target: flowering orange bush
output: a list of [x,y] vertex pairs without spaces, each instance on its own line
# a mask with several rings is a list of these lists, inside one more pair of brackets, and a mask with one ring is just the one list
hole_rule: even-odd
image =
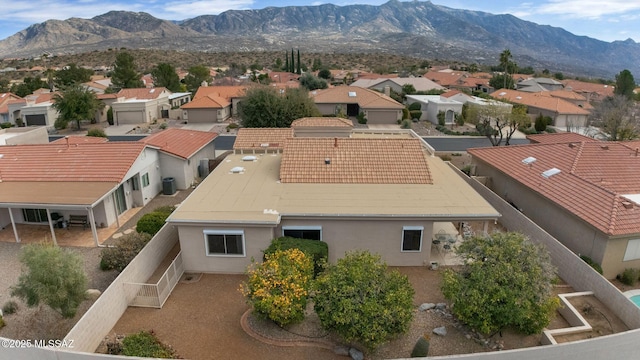
[[262,314],[280,326],[283,326],[303,320],[311,280],[313,276],[313,261],[298,249],[276,250],[274,253],[265,255],[265,260],[261,264],[253,263],[248,267],[248,280],[240,286],[240,290],[246,298],[248,302],[258,314]]

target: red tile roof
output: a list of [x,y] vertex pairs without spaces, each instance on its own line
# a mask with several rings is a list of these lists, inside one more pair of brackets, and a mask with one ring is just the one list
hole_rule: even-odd
[[459,80],[463,77],[464,73],[460,72],[449,72],[429,71],[422,76],[426,78],[437,83],[442,86],[447,87],[457,84]]
[[0,150],[0,178],[4,182],[18,181],[24,182],[121,182],[126,174],[146,145],[138,142],[108,142],[104,143],[98,143],[76,144],[69,146],[65,144],[47,144],[4,146]]
[[174,128],[170,128],[154,134],[140,140],[140,142],[159,148],[161,151],[186,159],[190,158],[201,149],[209,144],[216,138],[218,134],[213,132],[209,132]]
[[360,138],[289,138],[286,142],[284,147],[280,170],[281,183],[329,183],[352,184],[431,184],[432,180],[427,162],[419,139],[382,139]]
[[387,109],[401,109],[405,107],[391,98],[383,94],[376,91],[364,88],[352,86],[335,86],[337,87],[321,90],[316,90],[311,92],[310,94],[315,103],[326,103],[331,104],[336,103],[340,104],[357,103],[361,108],[370,109],[368,108]]
[[[539,144],[516,146],[469,149],[469,153],[475,158],[488,164],[590,224],[602,232],[611,236],[635,234],[640,233],[640,204],[632,204],[623,195],[640,194],[640,181],[638,181],[638,169],[640,169],[640,157],[632,147],[618,142],[584,142],[579,143]],[[555,167],[562,172],[545,179],[541,173]],[[522,164],[522,160],[528,157],[533,157],[537,160],[529,165]]]
[[210,94],[214,94],[219,97],[226,99],[227,101],[231,101],[232,98],[245,97],[246,87],[244,86],[208,86],[204,87],[199,87],[194,96],[193,101],[201,97],[206,96]]
[[234,150],[241,149],[251,150],[252,149],[282,149],[287,138],[293,137],[294,133],[292,128],[239,128],[234,145]]
[[354,123],[350,120],[336,117],[308,117],[304,118],[298,119],[292,122],[291,126],[292,128],[299,127],[341,127],[352,128]]
[[614,86],[602,84],[585,82],[576,80],[563,80],[562,82],[566,89],[570,89],[575,92],[582,94],[587,94],[586,98],[590,98],[589,94],[594,95],[590,100],[600,100],[606,97],[613,96],[615,87]]
[[508,89],[500,89],[489,95],[497,99],[504,99],[514,103],[523,104],[528,106],[555,112],[559,114],[589,115],[590,112],[564,99],[553,97],[545,92],[540,92],[532,93]]
[[567,132],[563,133],[537,134],[525,136],[525,137],[533,143],[545,143],[549,144],[566,143],[591,142],[598,142],[599,140],[592,138],[579,134],[571,132]]
[[167,88],[161,87],[155,88],[142,88],[122,89],[117,93],[117,97],[123,97],[126,99],[144,99],[148,100],[157,99],[164,91],[168,92]]
[[220,96],[216,93],[212,93],[199,97],[181,106],[181,109],[221,109],[231,105],[230,101]]

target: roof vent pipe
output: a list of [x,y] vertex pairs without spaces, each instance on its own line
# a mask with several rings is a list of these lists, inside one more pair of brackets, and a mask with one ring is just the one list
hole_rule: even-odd
[[334,138],[334,147],[336,147],[337,149],[338,145],[338,141],[337,138],[338,137]]
[[639,156],[640,148],[636,148],[635,151],[635,156],[637,157]]
[[65,137],[67,148],[70,148],[69,136],[65,136]]
[[325,162],[326,165],[330,165],[331,161],[330,158],[325,158],[324,162]]

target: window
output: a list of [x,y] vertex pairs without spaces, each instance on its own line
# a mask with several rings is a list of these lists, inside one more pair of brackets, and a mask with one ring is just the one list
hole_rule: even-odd
[[143,187],[145,187],[149,186],[150,182],[149,181],[149,177],[148,173],[145,173],[142,177],[142,183]]
[[132,190],[136,191],[140,190],[139,177],[137,176],[135,176],[131,178],[132,188]]
[[626,250],[624,256],[623,261],[627,261],[640,259],[640,239],[629,239],[628,242]]
[[318,240],[322,240],[322,228],[318,226],[302,226],[298,227],[283,227],[282,232],[283,236],[297,238],[301,239]]
[[30,222],[34,223],[41,222],[48,222],[47,213],[46,214],[46,209],[22,209],[23,216],[25,222]]
[[215,256],[219,255],[226,256],[245,256],[244,243],[244,234],[242,230],[205,230],[204,232],[206,252],[206,255],[211,256]]
[[402,251],[405,252],[417,252],[421,251],[423,227],[413,226],[403,226]]

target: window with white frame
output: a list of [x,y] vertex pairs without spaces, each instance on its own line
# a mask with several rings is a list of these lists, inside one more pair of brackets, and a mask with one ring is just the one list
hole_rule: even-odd
[[422,243],[422,236],[424,228],[420,226],[404,226],[403,229],[402,244],[402,248],[401,248],[403,252],[420,252]]
[[322,241],[322,228],[319,226],[286,226],[282,228],[282,235],[286,237],[292,237],[302,239],[317,240]]
[[204,234],[206,251],[206,255],[211,256],[245,256],[244,232],[241,230],[205,230]]
[[149,186],[150,182],[149,181],[149,175],[150,174],[146,173],[142,176],[142,183],[143,187],[145,187]]
[[624,256],[623,261],[627,261],[640,259],[640,239],[630,239],[629,241],[628,239],[627,247]]

